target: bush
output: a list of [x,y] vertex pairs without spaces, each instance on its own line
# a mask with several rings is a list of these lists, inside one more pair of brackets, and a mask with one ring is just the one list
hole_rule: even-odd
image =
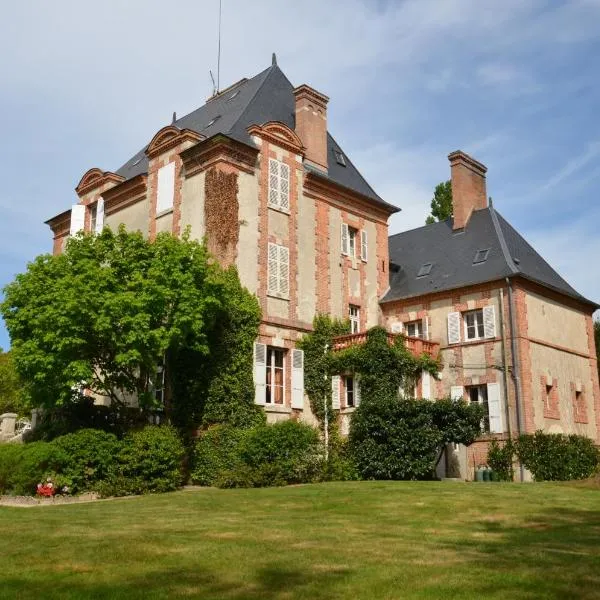
[[361,478],[349,449],[348,440],[345,438],[340,438],[336,436],[333,440],[330,440],[330,444],[328,460],[324,462],[321,477],[322,481],[355,481]]
[[515,449],[512,440],[507,440],[501,447],[495,439],[491,441],[488,451],[488,465],[497,476],[500,481],[513,481],[514,475],[514,468],[513,466]]
[[382,396],[375,400],[363,401],[353,415],[349,438],[350,450],[360,474],[364,479],[394,479],[407,480],[432,478],[437,458],[444,445],[451,442],[471,444],[480,432],[481,408],[477,405],[468,405],[464,402],[412,400],[400,400],[393,396]]
[[94,490],[98,483],[106,479],[114,468],[120,448],[119,441],[115,435],[100,430],[88,429],[83,429],[78,432],[66,435],[55,439],[52,443],[63,452],[65,458],[60,467],[60,473],[66,481],[72,493],[78,493],[83,491]]
[[192,467],[190,477],[192,483],[204,486],[217,486],[224,472],[235,470],[240,464],[238,446],[244,430],[228,425],[216,425],[203,432],[196,442],[193,450],[192,461]]
[[548,434],[538,431],[534,434],[521,435],[516,442],[516,452],[523,466],[531,471],[535,481],[562,481],[587,478],[593,475],[598,469],[600,457],[598,450],[590,438],[578,435]]

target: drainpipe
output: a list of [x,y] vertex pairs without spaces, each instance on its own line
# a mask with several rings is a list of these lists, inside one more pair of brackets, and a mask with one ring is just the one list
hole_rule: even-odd
[[[511,372],[515,385],[516,406],[517,428],[519,434],[523,433],[523,425],[521,401],[522,397],[521,381],[520,377],[519,360],[517,337],[516,315],[515,314],[512,283],[508,276],[505,280],[508,288],[509,313],[510,319],[512,361],[513,363]],[[523,466],[520,462],[520,481],[524,482],[524,471]]]
[[507,362],[506,333],[504,319],[504,291],[501,287],[499,291],[500,309],[500,323],[502,338],[502,363],[504,379],[505,399],[505,414],[507,426],[507,431],[509,439],[512,439],[511,431],[511,427],[509,403],[509,378]]

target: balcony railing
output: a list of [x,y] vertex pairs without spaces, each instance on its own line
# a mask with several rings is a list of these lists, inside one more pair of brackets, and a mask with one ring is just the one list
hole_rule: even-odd
[[[387,333],[388,344],[393,344],[398,337],[403,337],[407,348],[413,355],[418,356],[425,353],[434,358],[438,356],[440,344],[439,343],[415,337],[402,336],[402,334],[397,334]],[[332,350],[337,351],[353,346],[365,344],[367,337],[367,332],[338,336],[333,339],[333,345]]]

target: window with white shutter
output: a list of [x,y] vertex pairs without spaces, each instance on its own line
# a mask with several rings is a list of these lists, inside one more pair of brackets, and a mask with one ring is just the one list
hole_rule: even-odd
[[267,276],[268,282],[268,294],[287,299],[289,296],[289,248],[272,243],[268,243],[268,272]]
[[335,411],[340,409],[340,392],[341,376],[333,376],[331,381],[332,387],[332,407]]
[[422,371],[422,395],[421,393],[422,398],[430,400],[432,399],[431,390],[431,377],[429,373],[425,371]]
[[269,186],[268,201],[269,207],[284,211],[289,213],[290,177],[290,169],[288,165],[275,159],[269,159]]
[[362,261],[367,262],[368,258],[368,244],[367,231],[365,230],[361,230],[360,234],[361,240],[361,257]]
[[304,405],[304,372],[303,367],[304,351],[297,349],[292,349],[292,387],[291,406],[295,409],[303,409]]
[[485,338],[496,338],[495,312],[494,306],[488,306],[483,308],[483,316],[484,334]]
[[403,332],[403,323],[401,322],[395,322],[391,324],[391,332],[395,334],[399,334]]
[[79,204],[75,204],[77,205],[72,205],[71,211],[70,230],[70,235],[73,236],[79,232],[84,230],[85,226],[85,222],[86,206]]
[[499,383],[489,383],[487,386],[487,399],[489,419],[489,431],[492,433],[502,433],[504,432],[502,403]]
[[344,256],[349,254],[349,226],[345,223],[341,223],[341,252]]
[[95,225],[92,230],[96,233],[101,233],[103,229],[104,225],[104,198],[100,197],[96,205],[96,216]]
[[461,338],[460,335],[460,326],[461,316],[459,312],[453,312],[448,314],[447,321],[448,319],[448,344],[454,344],[459,343]]
[[255,403],[261,405],[265,405],[266,393],[266,350],[267,348],[265,344],[255,343],[254,346],[254,373],[255,395]]
[[173,208],[175,183],[175,162],[170,162],[170,163],[160,168],[157,175],[157,200],[156,213],[158,214],[169,209]]
[[422,321],[423,339],[425,340],[429,340],[429,317],[425,316]]
[[451,400],[455,401],[462,400],[464,397],[464,388],[461,386],[451,386],[450,392],[450,396]]

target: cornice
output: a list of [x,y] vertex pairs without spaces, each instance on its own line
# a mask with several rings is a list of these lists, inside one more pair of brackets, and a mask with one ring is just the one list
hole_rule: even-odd
[[154,136],[150,142],[145,152],[149,159],[155,158],[161,154],[178,146],[184,142],[189,141],[195,144],[206,138],[204,136],[189,129],[180,129],[172,124],[159,130]]
[[256,125],[250,126],[247,130],[250,135],[254,135],[268,142],[281,147],[298,155],[304,155],[305,149],[300,138],[295,132],[282,122],[276,121],[271,121],[262,126]]
[[105,204],[105,215],[110,215],[126,207],[145,199],[147,191],[147,174],[141,174],[131,179],[126,181],[119,185],[112,188],[104,193],[103,197]]
[[56,237],[63,235],[68,233],[70,229],[71,210],[70,209],[53,217],[44,223],[49,226]]
[[109,183],[113,183],[116,185],[124,181],[125,178],[112,172],[105,172],[98,168],[90,168],[83,176],[75,189],[76,193],[80,198],[91,191],[96,189],[102,185]]

